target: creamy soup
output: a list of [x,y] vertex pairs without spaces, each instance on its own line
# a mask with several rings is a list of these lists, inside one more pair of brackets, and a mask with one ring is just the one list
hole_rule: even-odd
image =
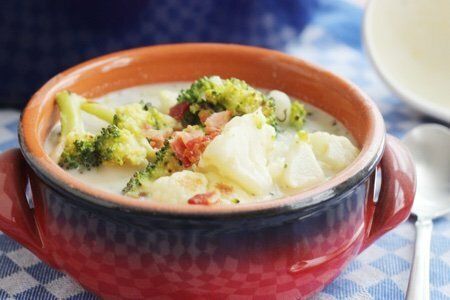
[[[202,138],[207,141],[206,147],[202,143],[201,154],[193,164],[183,162],[183,168],[144,184],[147,192],[131,195],[142,201],[157,201],[178,204],[235,204],[257,201],[265,201],[296,193],[322,183],[338,173],[354,160],[359,152],[352,137],[342,124],[326,113],[308,104],[303,105],[307,113],[302,129],[294,128],[287,123],[292,99],[280,91],[262,91],[274,99],[278,125],[276,129],[267,123],[267,119],[260,109],[250,113],[232,117],[228,116],[224,125],[209,138],[199,137],[192,139],[189,135],[202,135],[202,130],[208,134],[208,126],[199,126],[203,129],[184,129],[181,127],[171,132],[171,148],[179,159],[174,136],[180,136],[182,141],[187,135],[190,140]],[[180,91],[189,89],[191,83],[177,83],[144,85],[113,92],[93,100],[112,109],[133,103],[145,103],[165,114],[173,113],[172,109],[176,104]],[[126,162],[122,164],[106,163],[90,168],[73,168],[67,170],[72,176],[88,185],[116,194],[124,194],[124,188],[135,173],[146,168],[145,164],[135,165]],[[81,115],[86,131],[95,135],[110,124],[84,111]],[[61,140],[61,126],[58,122],[51,131],[45,143],[45,150],[57,161],[54,152]],[[217,118],[212,116],[226,116],[224,112],[207,117],[204,123]],[[151,144],[158,154],[155,143]],[[187,134],[175,133],[184,130]],[[156,158],[149,158],[150,164]]]
[[441,111],[442,115],[450,116],[450,0],[405,0],[401,1],[383,0],[378,0],[370,2],[370,8],[367,13],[366,27],[367,41],[374,59],[381,72],[407,96],[419,99],[437,111]]

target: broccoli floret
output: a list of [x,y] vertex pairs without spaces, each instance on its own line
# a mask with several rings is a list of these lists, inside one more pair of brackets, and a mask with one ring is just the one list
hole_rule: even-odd
[[299,130],[303,127],[307,113],[304,107],[304,105],[296,101],[294,101],[291,105],[291,109],[289,119],[289,125],[293,127],[297,130]]
[[86,112],[95,116],[105,121],[110,124],[112,124],[114,119],[115,112],[111,109],[105,105],[93,102],[88,101],[86,102],[81,104],[81,109]]
[[121,129],[125,129],[138,136],[142,135],[143,130],[151,128],[158,130],[168,128],[172,128],[176,126],[176,120],[169,116],[160,112],[154,107],[149,104],[139,103],[134,103],[120,106],[115,108],[114,110],[107,107],[105,105],[93,102],[86,102],[81,105],[81,109],[88,113],[93,115],[107,122],[116,126]]
[[[260,106],[267,120],[270,125],[276,126],[277,121],[275,115],[275,107],[274,100],[261,92],[248,85],[245,81],[234,78],[224,80],[217,76],[201,78],[193,83],[189,89],[181,91],[177,99],[178,102],[186,102],[190,103],[189,110],[191,114],[197,115],[199,111],[204,110],[222,111],[227,110],[231,112],[233,116],[238,116],[256,111]],[[190,120],[198,120],[190,116]]]
[[58,153],[54,155],[58,160],[58,164],[62,167],[66,169],[82,168],[89,169],[97,166],[101,163],[95,149],[95,136],[85,131],[81,115],[81,105],[86,102],[86,99],[73,93],[66,91],[61,91],[56,96],[56,101],[60,111],[61,128],[61,132],[59,144],[56,148]]
[[116,108],[114,117],[113,124],[120,128],[124,128],[136,135],[142,135],[142,132],[144,129],[151,128],[158,130],[170,127],[174,127],[176,125],[176,121],[171,117],[160,112],[155,108],[147,104],[137,103],[125,105]]
[[167,176],[175,172],[183,170],[182,163],[179,161],[170,147],[168,140],[166,140],[163,148],[160,149],[156,154],[156,158],[154,162],[150,162],[144,170],[136,172],[129,181],[126,186],[123,190],[123,193],[129,196],[135,197],[144,196],[148,195],[149,184],[160,177]]
[[73,169],[77,168],[88,169],[99,166],[101,162],[95,150],[95,136],[88,134],[80,134],[72,132],[66,136],[64,151],[61,154],[58,164],[65,169]]
[[138,166],[147,163],[147,160],[153,160],[155,152],[146,137],[145,133],[147,129],[162,130],[176,126],[176,121],[168,115],[163,114],[149,104],[140,103],[136,103],[120,106],[113,110],[101,104],[91,102],[82,105],[81,108],[87,112],[96,116],[110,123],[111,125],[103,129],[97,138],[96,147],[100,156],[104,162],[114,163],[120,165],[127,163]]
[[147,159],[153,152],[153,150],[145,137],[138,137],[126,129],[122,129],[114,125],[110,125],[107,127],[102,129],[100,134],[96,137],[95,144],[95,148],[102,162],[107,162],[119,165],[123,165],[126,163],[137,166],[147,164]]
[[[61,112],[61,136],[60,147],[62,150],[58,161],[60,166],[66,169],[72,169],[77,168],[84,169],[88,169],[99,166],[103,163],[111,163],[119,165],[128,164],[137,166],[146,165],[155,153],[149,142],[141,131],[133,133],[126,128],[132,129],[133,124],[121,123],[122,128],[113,124],[117,119],[115,111],[101,104],[90,102],[78,95],[66,91],[58,93],[56,100]],[[102,129],[100,133],[96,136],[85,131],[81,115],[82,110],[83,110],[104,120],[111,125]],[[153,111],[149,113],[143,107],[143,105],[137,104],[139,108],[135,111],[141,111],[145,114],[152,114],[157,115]],[[135,115],[127,115],[124,112],[121,116],[128,117],[131,121]],[[126,111],[128,106],[117,109],[120,113]]]

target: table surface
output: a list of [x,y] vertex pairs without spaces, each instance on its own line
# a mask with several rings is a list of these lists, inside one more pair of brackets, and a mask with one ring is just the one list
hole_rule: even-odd
[[[320,10],[302,34],[298,36],[288,26],[283,33],[291,40],[284,52],[317,63],[351,80],[364,90],[377,104],[385,119],[388,132],[399,137],[418,124],[437,121],[426,117],[399,101],[386,87],[374,72],[365,55],[362,47],[360,29],[363,10],[360,6],[347,3],[348,2],[331,2],[320,5]],[[341,275],[313,299],[404,299],[412,260],[414,240],[414,227],[410,219],[384,236],[360,255],[343,271]],[[24,248],[4,235],[0,233],[0,299],[95,299],[96,297],[85,291],[66,275],[49,267]],[[435,221],[431,249],[430,277],[431,283],[431,299],[450,299],[450,216]],[[16,129],[19,116],[19,112],[12,110],[1,110],[0,115],[0,151],[17,146]]]

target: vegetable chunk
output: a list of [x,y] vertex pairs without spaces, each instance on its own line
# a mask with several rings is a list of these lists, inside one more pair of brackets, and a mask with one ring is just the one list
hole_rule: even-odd
[[309,135],[310,140],[315,156],[323,163],[325,167],[335,172],[341,171],[342,170],[355,160],[360,151],[355,147],[347,137],[333,135],[325,132],[316,132]]
[[307,113],[303,105],[296,101],[292,103],[289,118],[289,125],[293,127],[294,129],[299,130],[303,127]]
[[266,119],[261,110],[257,110],[256,112],[233,118],[224,128],[222,134],[216,137],[206,148],[199,162],[199,167],[203,170],[215,172],[239,185],[248,192],[254,195],[260,195],[268,192],[273,183],[267,165],[267,155],[273,143],[275,135],[275,131],[273,127],[266,124]]
[[151,197],[156,201],[167,203],[180,204],[186,204],[188,201],[196,196],[205,194],[207,191],[207,179],[203,174],[186,170],[177,172],[169,176],[161,177],[150,184],[148,189]]
[[136,172],[133,176],[129,181],[126,186],[123,190],[123,193],[133,197],[145,196],[149,194],[151,187],[151,183],[160,177],[167,176],[175,172],[183,170],[182,164],[176,157],[170,146],[168,141],[166,141],[165,146],[156,153],[156,159],[154,162],[150,162],[144,170]]
[[297,139],[291,146],[287,154],[286,159],[285,167],[280,179],[280,184],[286,188],[300,190],[308,188],[325,180],[325,176],[314,154],[310,145],[306,142]]
[[248,85],[245,81],[236,78],[222,79],[218,76],[202,77],[193,83],[189,89],[182,91],[178,97],[178,102],[183,103],[185,102],[189,103],[189,111],[185,113],[185,122],[191,125],[200,123],[199,114],[202,111],[208,111],[217,112],[226,110],[230,112],[232,116],[239,116],[254,112],[258,109],[262,110],[268,124],[276,127],[277,123],[275,112],[275,107],[273,99],[267,96],[261,92]]
[[83,122],[81,116],[81,105],[87,101],[84,97],[63,90],[56,95],[56,101],[60,110],[61,130],[60,140],[58,145],[52,155],[55,160],[57,160],[59,165],[66,169],[77,169],[75,168],[89,169],[100,165],[101,160],[95,149],[95,136],[85,131]]
[[129,131],[125,129],[121,129],[115,125],[110,125],[107,127],[102,129],[100,134],[96,137],[95,146],[98,155],[104,163],[107,162],[122,166],[126,163],[136,166],[144,166],[148,163],[147,158],[153,150],[147,140],[143,137],[137,137]]

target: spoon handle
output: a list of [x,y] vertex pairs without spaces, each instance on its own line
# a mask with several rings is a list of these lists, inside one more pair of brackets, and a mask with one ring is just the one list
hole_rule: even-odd
[[433,225],[432,220],[422,220],[418,219],[415,224],[416,230],[416,236],[414,256],[412,266],[407,292],[407,300],[430,300],[429,275],[430,247]]

